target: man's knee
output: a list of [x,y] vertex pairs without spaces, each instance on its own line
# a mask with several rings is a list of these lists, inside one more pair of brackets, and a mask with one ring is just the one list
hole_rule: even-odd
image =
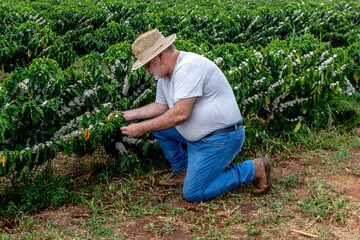
[[195,202],[200,202],[204,199],[202,199],[202,195],[200,191],[195,191],[191,189],[188,187],[186,187],[186,183],[183,188],[183,195],[186,200],[192,203]]

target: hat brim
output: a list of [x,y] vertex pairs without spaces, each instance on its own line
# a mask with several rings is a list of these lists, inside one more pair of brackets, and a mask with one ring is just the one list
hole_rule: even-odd
[[139,68],[145,64],[150,61],[160,53],[168,47],[174,42],[176,38],[176,34],[173,34],[167,37],[165,42],[160,47],[160,48],[150,55],[141,61],[137,60],[134,64],[133,63],[132,70],[135,70]]

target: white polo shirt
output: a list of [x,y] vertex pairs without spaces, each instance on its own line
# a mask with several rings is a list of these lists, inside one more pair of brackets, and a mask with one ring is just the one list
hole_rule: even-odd
[[240,120],[241,116],[234,94],[230,85],[225,76],[215,63],[204,57],[194,53],[180,51],[176,64],[174,68],[171,81],[167,76],[158,80],[156,98],[156,102],[162,104],[167,104],[171,110],[177,101],[188,98],[197,97],[193,107],[191,115],[189,119],[176,127],[180,134],[186,139],[190,141],[195,141],[199,140],[215,130],[225,127]]

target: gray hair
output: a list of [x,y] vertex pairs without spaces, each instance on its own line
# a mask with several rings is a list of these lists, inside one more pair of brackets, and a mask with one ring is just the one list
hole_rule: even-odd
[[172,44],[168,46],[164,51],[169,54],[171,54],[175,51],[173,50],[176,50],[175,46]]

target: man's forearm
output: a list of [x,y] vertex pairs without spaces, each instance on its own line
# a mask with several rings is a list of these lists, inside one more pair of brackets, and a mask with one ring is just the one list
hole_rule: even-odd
[[124,111],[124,116],[127,121],[138,120],[148,119],[153,118],[159,116],[164,113],[169,109],[167,105],[163,104],[156,103],[152,103],[143,107],[136,109]]
[[167,110],[162,114],[157,117],[144,122],[136,123],[131,124],[128,126],[121,127],[122,133],[130,137],[138,137],[144,134],[159,131],[173,127],[178,125],[186,121],[190,117],[194,103],[195,103],[196,97],[186,99],[182,99],[175,103],[173,109]]
[[139,123],[140,124],[141,124],[144,130],[144,133],[150,133],[163,130],[166,129],[176,126],[186,121],[186,119],[184,118],[179,117],[175,111],[173,110],[175,109],[171,109],[166,112],[160,116],[157,117],[150,120]]
[[148,121],[147,121],[140,123],[144,133],[149,133],[159,131],[173,127],[185,122],[190,116],[192,111],[192,107],[197,97],[193,97],[193,98],[186,99],[178,101],[173,108],[167,111],[163,114],[159,116]]

